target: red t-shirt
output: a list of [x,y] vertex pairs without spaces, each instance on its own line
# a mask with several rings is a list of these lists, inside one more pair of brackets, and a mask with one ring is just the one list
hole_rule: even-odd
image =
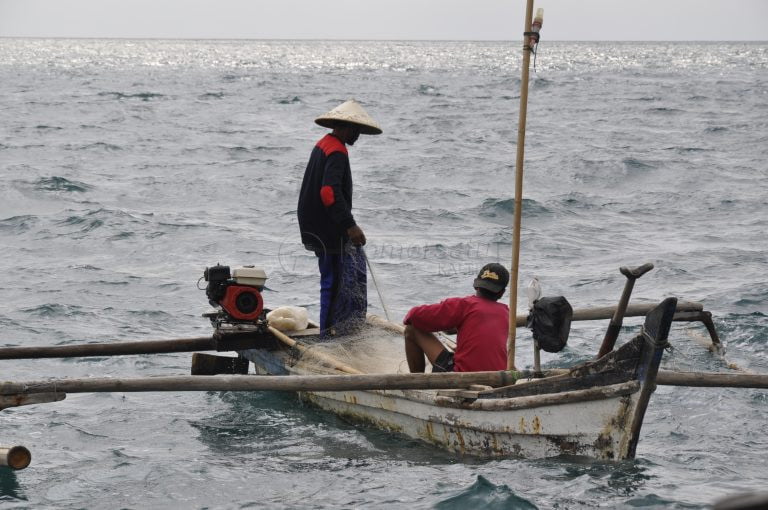
[[417,306],[409,311],[403,322],[423,331],[432,332],[454,329],[458,329],[457,346],[454,355],[454,372],[507,370],[507,344],[509,321],[508,305],[473,295],[459,298],[449,298],[437,304]]

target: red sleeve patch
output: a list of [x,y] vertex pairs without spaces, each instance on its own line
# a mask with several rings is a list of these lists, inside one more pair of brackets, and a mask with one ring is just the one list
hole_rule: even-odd
[[330,156],[333,152],[340,152],[348,156],[348,152],[346,146],[339,139],[332,135],[328,134],[323,137],[316,145],[322,150],[326,157]]
[[335,197],[333,189],[331,186],[326,185],[321,187],[320,192],[320,197],[322,202],[324,206],[329,207],[335,203]]

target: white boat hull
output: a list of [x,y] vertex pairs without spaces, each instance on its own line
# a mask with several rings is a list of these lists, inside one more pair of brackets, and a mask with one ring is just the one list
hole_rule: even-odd
[[[636,408],[639,383],[631,382],[607,386],[604,391],[590,399],[583,390],[547,395],[548,399],[561,400],[548,405],[536,405],[543,400],[537,397],[523,397],[504,399],[488,399],[478,405],[496,406],[500,409],[463,408],[431,390],[304,392],[298,393],[301,399],[353,422],[364,424],[426,442],[458,454],[485,457],[515,457],[537,458],[564,455],[578,455],[607,460],[627,458],[629,451],[631,418]],[[255,364],[260,374],[301,373],[290,369],[286,370],[278,353],[256,350],[240,352]]]
[[[513,456],[536,458],[563,455],[578,455],[604,460],[620,460],[634,457],[643,420],[655,383],[656,377],[677,302],[676,298],[668,298],[648,314],[641,333],[617,350],[596,360],[570,369],[567,374],[485,390],[394,390],[306,391],[298,393],[302,399],[350,420],[367,424],[429,443],[459,454],[494,458]],[[307,348],[292,351],[284,345],[267,343],[262,348],[239,351],[239,355],[254,363],[257,373],[275,375],[295,374],[304,375],[330,369],[321,368],[328,359],[315,357],[315,363],[303,363],[297,353],[311,357]]]

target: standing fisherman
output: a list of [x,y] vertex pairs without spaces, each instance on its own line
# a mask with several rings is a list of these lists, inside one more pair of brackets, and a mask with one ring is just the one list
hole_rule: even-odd
[[302,242],[306,248],[316,254],[321,278],[320,323],[321,334],[325,336],[351,332],[363,323],[367,311],[366,264],[362,246],[367,242],[364,232],[357,224],[352,214],[352,181],[347,146],[352,146],[361,134],[377,135],[382,133],[381,128],[355,100],[351,99],[316,119],[316,124],[334,130],[325,136],[314,147],[307,166],[301,188],[297,210]]

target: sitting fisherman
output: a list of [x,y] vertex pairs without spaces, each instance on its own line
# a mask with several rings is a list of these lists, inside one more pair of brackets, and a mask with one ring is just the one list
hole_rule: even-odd
[[[473,283],[477,294],[469,296],[449,298],[439,303],[413,307],[404,318],[405,329],[404,334],[406,355],[409,368],[412,373],[425,371],[425,355],[433,367],[431,372],[462,372],[507,370],[507,343],[509,323],[509,310],[508,305],[496,302],[503,296],[509,280],[509,273],[501,264],[491,263],[484,266]],[[433,332],[457,330],[457,344],[455,352],[448,351]]]
[[352,211],[352,177],[347,146],[353,146],[360,134],[376,135],[383,131],[356,100],[349,100],[314,120],[319,125],[333,130],[325,135],[314,147],[306,168],[300,192],[297,211],[302,243],[317,256],[320,275],[320,329],[323,336],[351,333],[363,323],[366,317],[367,305],[366,265],[362,244],[366,244],[365,234],[354,218]]

